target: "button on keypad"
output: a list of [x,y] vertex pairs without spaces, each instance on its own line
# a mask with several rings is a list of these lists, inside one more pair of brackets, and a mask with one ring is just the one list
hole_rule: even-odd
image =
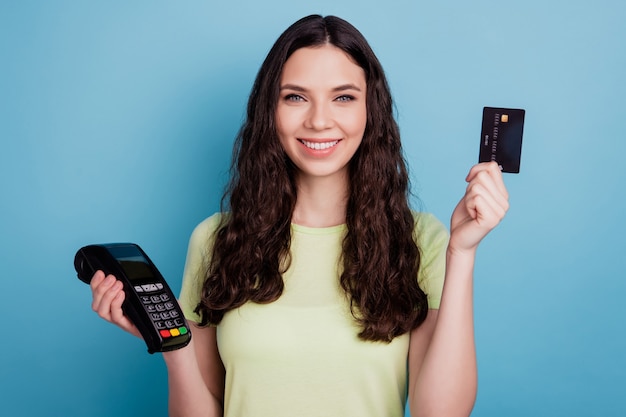
[[160,335],[164,338],[187,334],[188,330],[184,323],[180,314],[176,309],[175,304],[171,299],[167,293],[157,292],[163,288],[162,284],[147,284],[141,286],[143,294],[140,297],[141,301],[156,327],[159,331]]

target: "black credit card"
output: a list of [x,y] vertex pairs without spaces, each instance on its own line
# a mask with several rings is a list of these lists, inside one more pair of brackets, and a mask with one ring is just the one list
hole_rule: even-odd
[[525,110],[523,109],[484,107],[482,119],[481,141],[479,157],[479,162],[484,162],[495,161],[499,164],[501,171],[511,173],[519,173],[520,168],[521,153]]

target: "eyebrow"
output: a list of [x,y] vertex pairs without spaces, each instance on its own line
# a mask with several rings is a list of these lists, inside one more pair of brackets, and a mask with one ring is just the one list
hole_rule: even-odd
[[[339,92],[343,91],[352,90],[359,92],[361,92],[360,88],[354,84],[348,83],[349,84],[344,84],[337,86],[332,89],[333,92]],[[305,92],[308,90],[301,86],[293,84],[285,84],[280,87],[280,90],[292,90],[300,92]]]

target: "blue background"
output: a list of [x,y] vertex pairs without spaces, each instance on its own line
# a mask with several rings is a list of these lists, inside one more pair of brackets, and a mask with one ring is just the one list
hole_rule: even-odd
[[626,3],[619,1],[394,1],[212,1],[0,1],[0,275],[2,282],[2,414],[9,416],[107,416],[166,415],[166,370],[159,355],[148,355],[142,342],[99,319],[91,310],[89,288],[77,280],[72,265],[74,253],[83,244],[112,241],[137,241],[149,254],[178,293],[189,234],[197,223],[217,209],[233,142],[256,70],[276,37],[297,18],[315,12],[346,17],[366,35],[384,65],[396,100],[397,112],[417,194],[423,207],[446,222],[464,190],[464,175],[477,158],[482,106],[518,107],[527,109],[521,175],[506,175],[512,205],[506,220],[485,240],[478,254],[475,285],[476,331],[480,373],[479,394],[473,416],[625,416],[626,371],[624,218],[625,146]]

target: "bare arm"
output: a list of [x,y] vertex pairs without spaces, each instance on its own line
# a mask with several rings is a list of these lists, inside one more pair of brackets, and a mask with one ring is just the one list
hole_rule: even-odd
[[192,342],[185,348],[163,354],[168,370],[169,396],[169,416],[176,417],[208,416],[215,417],[223,415],[224,375],[224,369],[218,353],[216,339],[216,329],[212,327],[199,327],[191,321],[192,333]]
[[[431,309],[425,322],[411,333],[409,356],[410,394],[410,405],[412,417],[443,416],[468,416],[473,408],[477,387],[477,375],[473,324],[471,271],[467,276],[468,265],[451,266],[448,260],[447,266],[446,281],[439,311]],[[459,281],[452,284],[452,280]]]
[[436,417],[469,416],[474,405],[477,388],[477,373],[473,318],[473,273],[476,250],[483,237],[499,223],[508,209],[508,195],[499,169],[494,162],[474,166],[466,179],[469,183],[465,194],[452,215],[450,243],[447,248],[445,282],[439,312],[431,310],[425,322],[411,333],[409,356],[409,400],[412,417]]

